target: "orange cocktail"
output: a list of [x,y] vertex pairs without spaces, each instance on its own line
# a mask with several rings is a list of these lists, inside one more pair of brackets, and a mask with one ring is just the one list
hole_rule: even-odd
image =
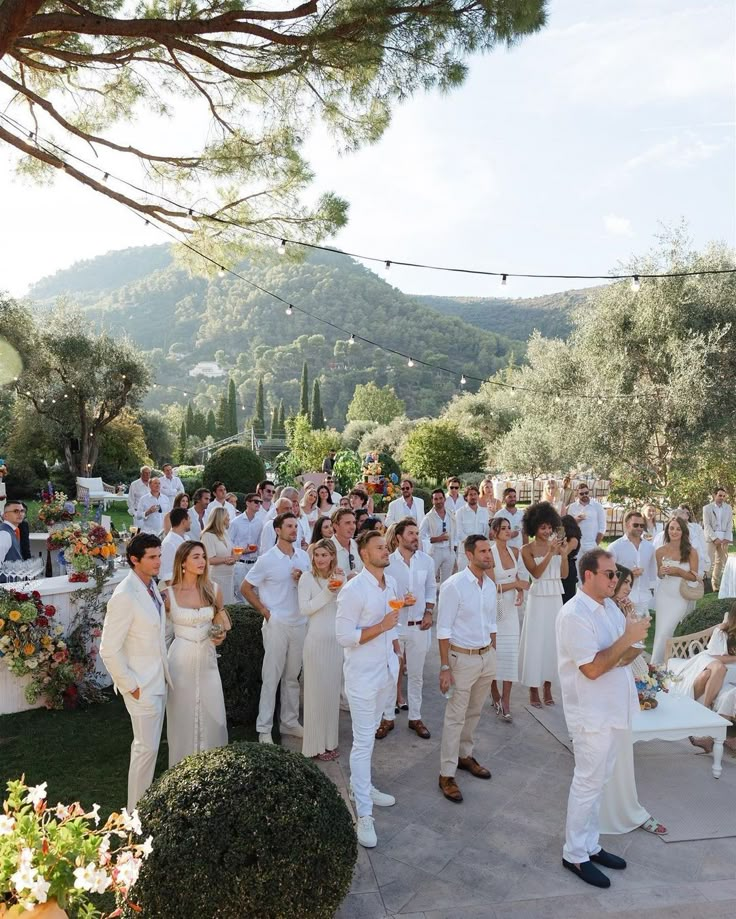
[[400,610],[404,606],[404,602],[403,598],[392,598],[387,602],[390,608],[395,611]]
[[334,576],[329,579],[328,584],[329,588],[337,588],[341,586],[343,582],[342,577]]
[[238,557],[242,555],[243,554],[245,550],[241,547],[236,546],[232,548],[232,552],[233,556]]
[[246,550],[250,553],[256,552],[258,548],[259,547],[255,544],[249,544]]

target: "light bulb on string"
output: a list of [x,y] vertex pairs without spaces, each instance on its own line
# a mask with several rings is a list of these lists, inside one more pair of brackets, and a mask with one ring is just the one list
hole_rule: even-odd
[[507,274],[502,274],[501,280],[500,283],[501,286],[506,287],[507,285],[507,278],[508,278]]
[[414,367],[414,362],[412,358],[410,357],[408,361],[408,362],[407,366],[411,368]]
[[631,281],[631,288],[633,292],[639,292],[641,285],[640,279],[638,275],[634,275]]
[[286,252],[286,246],[287,244],[285,239],[281,239],[281,240],[278,246],[277,251],[279,255],[284,255]]
[[293,308],[291,304],[289,304],[286,309],[286,315],[289,316],[293,315]]
[[225,274],[225,270],[224,266],[219,266],[218,275],[218,277],[222,278]]
[[386,260],[385,263],[385,269],[388,270],[389,270],[391,266],[391,262],[390,260]]
[[467,381],[467,380],[463,374],[460,379],[460,385],[462,386],[466,385]]
[[350,345],[354,345],[355,343],[355,338],[354,334],[351,333],[348,343]]

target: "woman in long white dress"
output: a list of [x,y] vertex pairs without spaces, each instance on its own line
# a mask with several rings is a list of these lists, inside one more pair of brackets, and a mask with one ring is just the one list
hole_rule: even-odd
[[220,587],[225,604],[234,602],[234,565],[237,558],[233,555],[232,544],[227,533],[230,521],[228,511],[223,508],[217,508],[207,516],[206,524],[202,532],[201,540],[206,550],[212,580]]
[[651,659],[653,663],[661,664],[665,662],[665,653],[666,641],[673,636],[677,626],[687,612],[688,602],[680,593],[680,586],[682,579],[693,582],[698,581],[698,555],[690,543],[687,523],[681,518],[672,518],[664,528],[664,544],[656,550],[658,581],[655,598],[655,634]]
[[340,695],[344,654],[336,639],[335,621],[337,609],[336,598],[344,580],[344,574],[337,566],[336,548],[332,540],[324,539],[308,547],[312,564],[310,570],[303,573],[298,583],[299,611],[309,620],[303,651],[304,717],[303,755],[321,760],[332,760],[338,757],[338,746]]
[[533,579],[527,601],[527,607],[522,628],[519,657],[521,683],[529,688],[530,704],[540,709],[542,705],[539,695],[539,687],[543,685],[544,704],[553,705],[551,681],[557,677],[557,659],[555,621],[562,606],[562,579],[568,575],[568,555],[570,548],[565,540],[560,517],[551,505],[544,501],[528,506],[524,513],[523,528],[533,541],[522,547],[521,554],[524,565]]
[[[167,698],[167,736],[170,768],[188,755],[226,745],[228,740],[225,706],[215,647],[224,641],[230,620],[224,611],[221,590],[210,579],[206,551],[202,542],[186,541],[177,549],[172,580],[164,595],[166,612],[173,625],[174,637],[168,651],[168,664],[172,682]],[[220,634],[213,634],[213,623],[223,630]]]
[[505,518],[495,518],[491,524],[492,543],[491,548],[494,563],[493,576],[497,586],[498,595],[497,599],[496,678],[503,683],[500,694],[496,680],[491,683],[491,693],[497,715],[507,722],[511,722],[510,699],[512,685],[519,680],[518,656],[520,634],[518,608],[523,600],[523,592],[527,584],[519,579],[519,550],[508,546],[512,524]]
[[[635,777],[632,733],[628,730],[614,732],[617,742],[616,758],[613,772],[603,791],[599,819],[601,834],[624,834],[640,827],[648,832],[658,835],[666,835],[666,827],[653,818],[639,802]],[[623,566],[617,564],[618,581],[612,598],[625,617],[636,611],[629,599],[634,580],[633,573]],[[637,675],[648,673],[648,667],[642,653],[629,666],[635,679]]]
[[650,540],[654,539],[663,529],[663,525],[658,519],[659,511],[657,507],[651,504],[647,504],[642,507],[642,513],[644,517],[645,527],[644,526],[643,538]]

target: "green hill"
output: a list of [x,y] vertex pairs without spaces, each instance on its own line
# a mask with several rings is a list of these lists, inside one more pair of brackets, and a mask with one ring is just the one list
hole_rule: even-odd
[[[319,376],[327,423],[342,426],[355,385],[373,380],[379,385],[392,384],[413,417],[438,413],[459,387],[460,374],[487,378],[508,364],[510,355],[523,356],[524,343],[443,315],[398,290],[354,260],[335,253],[313,253],[301,264],[269,253],[239,266],[239,272],[251,282],[279,294],[297,307],[289,317],[282,304],[232,275],[210,278],[192,277],[174,261],[168,246],[131,248],[79,263],[37,283],[28,297],[42,307],[60,298],[80,306],[93,326],[117,335],[127,334],[147,353],[159,384],[147,398],[148,408],[187,400],[193,392],[200,408],[211,408],[221,391],[222,379],[189,374],[201,362],[213,362],[234,377],[246,416],[252,415],[257,378],[263,376],[269,404],[284,400],[287,410],[297,407],[302,361],[307,360],[311,378]],[[419,365],[409,368],[406,360],[364,343],[348,344],[350,332],[423,360],[451,368],[457,375],[450,376]],[[319,319],[349,330],[341,333]],[[298,307],[306,309],[314,316],[303,315]]]

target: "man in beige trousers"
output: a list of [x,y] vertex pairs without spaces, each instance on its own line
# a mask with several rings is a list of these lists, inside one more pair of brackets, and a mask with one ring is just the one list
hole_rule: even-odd
[[703,507],[703,527],[710,560],[712,584],[715,591],[719,590],[722,577],[728,555],[729,547],[733,539],[733,519],[732,508],[726,501],[726,490],[719,486],[713,490],[713,502]]

